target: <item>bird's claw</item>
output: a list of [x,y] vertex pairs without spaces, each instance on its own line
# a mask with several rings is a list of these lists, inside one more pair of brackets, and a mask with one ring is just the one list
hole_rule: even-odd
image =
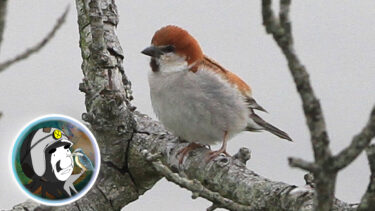
[[232,156],[225,151],[227,150],[219,150],[215,151],[212,151],[208,153],[208,157],[207,162],[209,162],[218,156],[222,154],[227,155],[225,156],[230,157]]
[[192,150],[196,149],[197,148],[202,147],[202,145],[201,144],[197,144],[193,142],[191,143],[187,146],[183,148],[178,152],[177,152],[176,156],[180,156],[178,155],[182,154],[179,159],[179,165],[181,165],[185,156]]

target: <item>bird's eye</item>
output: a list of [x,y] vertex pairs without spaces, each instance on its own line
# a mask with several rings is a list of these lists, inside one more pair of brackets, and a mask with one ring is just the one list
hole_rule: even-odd
[[57,149],[53,148],[49,150],[48,153],[51,154],[55,152],[56,150]]
[[176,48],[172,45],[168,45],[164,47],[161,49],[164,53],[169,53],[174,51],[175,49]]

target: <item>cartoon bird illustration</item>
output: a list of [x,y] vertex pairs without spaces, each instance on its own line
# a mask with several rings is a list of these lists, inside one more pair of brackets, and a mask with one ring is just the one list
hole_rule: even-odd
[[237,134],[243,131],[260,131],[265,130],[281,138],[292,141],[288,134],[265,121],[255,113],[255,110],[266,111],[263,107],[259,105],[253,97],[251,88],[240,78],[204,54],[196,39],[185,30],[176,26],[169,25],[157,30],[152,39],[151,45],[141,52],[151,57],[149,78],[150,92],[153,110],[164,126],[176,135],[191,143],[181,151],[180,163],[188,152],[201,144],[209,145],[222,141],[221,149],[209,153],[208,161],[222,153],[226,153],[227,141]]
[[75,157],[75,161],[79,167],[85,171],[90,170],[91,172],[94,168],[93,165],[91,161],[88,157],[83,151],[82,148],[76,148],[78,149],[74,150],[73,154]]

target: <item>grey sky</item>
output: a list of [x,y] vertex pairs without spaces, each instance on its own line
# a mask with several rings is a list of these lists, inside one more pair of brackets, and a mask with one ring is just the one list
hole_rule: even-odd
[[[125,70],[133,85],[134,101],[139,110],[154,117],[151,106],[147,78],[148,58],[139,52],[149,44],[153,33],[162,26],[169,24],[176,24],[188,30],[200,43],[205,53],[227,68],[239,75],[253,88],[254,96],[260,104],[268,110],[270,114],[262,114],[263,118],[284,130],[294,139],[295,143],[284,141],[267,133],[242,133],[229,142],[228,151],[233,155],[242,145],[252,149],[252,158],[246,166],[262,175],[271,179],[298,185],[304,185],[303,171],[290,168],[287,164],[287,157],[292,156],[312,160],[312,151],[299,97],[297,93],[283,56],[270,36],[266,34],[261,24],[260,1],[193,0],[187,1],[162,0],[158,1],[146,0],[128,1],[117,1],[120,15],[118,34],[125,53]],[[72,4],[66,23],[51,42],[39,53],[17,64],[0,74],[0,110],[5,114],[0,120],[0,169],[0,208],[7,208],[26,199],[15,185],[9,170],[9,152],[15,137],[24,124],[41,115],[52,113],[64,114],[80,119],[81,113],[85,111],[83,93],[78,92],[78,85],[82,79],[80,51],[78,45],[78,33],[75,7],[72,1],[56,0],[43,0],[33,1],[20,0],[8,2],[7,25],[1,50],[1,61],[10,58],[40,40],[51,28],[68,3]],[[332,142],[331,147],[335,153],[349,144],[353,135],[363,127],[375,102],[375,2],[371,0],[356,1],[342,0],[294,1],[291,10],[296,50],[310,74],[313,86],[322,104]],[[192,200],[189,192],[163,180],[137,201],[129,205],[126,210],[203,210],[211,204],[203,199]],[[348,202],[358,202],[367,187],[369,174],[366,158],[362,155],[353,164],[339,174],[336,192],[337,197]]]

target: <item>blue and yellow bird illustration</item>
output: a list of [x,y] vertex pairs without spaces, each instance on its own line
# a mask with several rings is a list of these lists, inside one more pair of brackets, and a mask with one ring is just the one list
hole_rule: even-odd
[[76,148],[78,149],[74,150],[73,154],[75,157],[75,161],[79,167],[85,171],[90,170],[88,171],[92,171],[94,168],[94,167],[91,161],[81,148]]

